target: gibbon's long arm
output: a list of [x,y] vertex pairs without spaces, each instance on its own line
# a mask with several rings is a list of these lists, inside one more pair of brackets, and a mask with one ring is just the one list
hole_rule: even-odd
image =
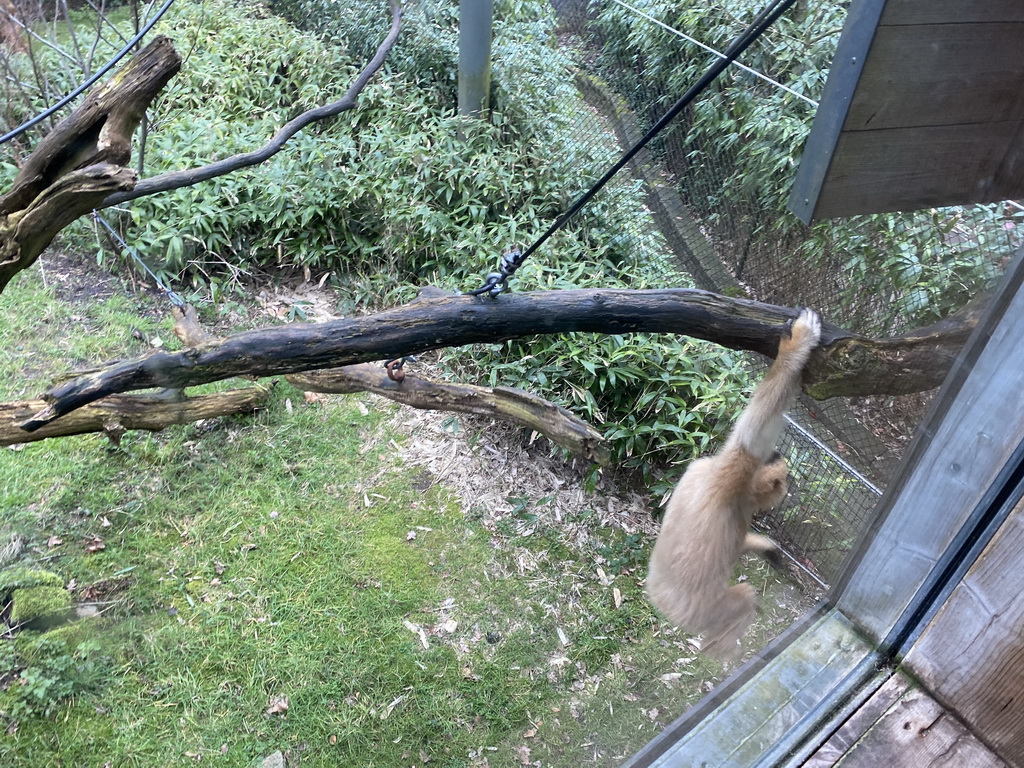
[[820,338],[821,326],[819,315],[811,310],[804,309],[798,319],[790,325],[780,341],[778,354],[765,379],[756,387],[748,405],[739,418],[723,450],[740,448],[748,452],[761,462],[767,461],[774,451],[783,428],[783,415],[799,391],[802,369]]

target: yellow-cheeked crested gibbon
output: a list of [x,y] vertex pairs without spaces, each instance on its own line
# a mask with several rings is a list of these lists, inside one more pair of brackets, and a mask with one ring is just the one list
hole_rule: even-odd
[[820,337],[820,318],[815,312],[806,308],[781,336],[778,354],[765,379],[757,385],[751,399],[719,454],[693,460],[673,491],[650,560],[646,589],[653,604],[671,621],[685,631],[703,635],[702,650],[722,658],[731,658],[738,652],[738,640],[755,616],[755,592],[749,584],[727,586],[740,553],[747,550],[772,560],[778,557],[777,545],[767,537],[748,533],[753,514],[777,506],[788,492],[786,463],[774,449],[783,429],[783,414],[799,390],[802,370]]

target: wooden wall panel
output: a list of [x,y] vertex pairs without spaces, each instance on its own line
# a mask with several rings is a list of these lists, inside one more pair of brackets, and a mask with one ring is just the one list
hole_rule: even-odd
[[844,126],[843,131],[877,130],[897,127],[972,124],[1021,120],[1024,116],[1024,91],[1022,87],[1022,59],[1024,55],[1024,23],[945,24],[904,27],[879,27],[876,34]]
[[1024,505],[1023,501],[1016,508],[907,656],[906,663],[940,700],[956,712],[1010,764],[1024,767],[1024,590],[1022,586],[1022,564],[1024,560]]
[[880,25],[890,25],[959,23],[963,24],[982,22],[1024,22],[1024,4],[1018,0],[889,0],[880,20]]

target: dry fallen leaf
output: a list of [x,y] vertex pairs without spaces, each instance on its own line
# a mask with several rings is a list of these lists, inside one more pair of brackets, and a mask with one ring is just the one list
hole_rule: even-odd
[[287,696],[282,696],[272,700],[270,706],[266,711],[266,715],[283,714],[287,712],[289,705],[289,700]]
[[535,738],[537,733],[537,728],[534,727],[526,730],[523,735],[524,738]]
[[101,516],[99,520],[101,527],[108,528],[112,526],[111,521],[105,516]]
[[408,697],[408,694],[403,694],[391,702],[381,714],[380,717],[383,720],[388,718],[398,704]]
[[51,536],[47,541],[47,547],[52,549],[58,547],[64,543],[62,539],[57,536]]
[[408,629],[418,635],[424,649],[429,649],[429,644],[427,640],[426,634],[423,628],[405,619],[402,624]]
[[87,543],[86,541],[85,551],[91,553],[103,550],[105,549],[105,542],[98,536],[93,536]]

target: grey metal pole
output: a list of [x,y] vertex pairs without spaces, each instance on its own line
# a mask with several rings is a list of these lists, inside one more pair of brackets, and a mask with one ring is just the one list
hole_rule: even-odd
[[493,0],[460,0],[460,24],[458,98],[459,113],[463,116],[478,116],[489,108]]

